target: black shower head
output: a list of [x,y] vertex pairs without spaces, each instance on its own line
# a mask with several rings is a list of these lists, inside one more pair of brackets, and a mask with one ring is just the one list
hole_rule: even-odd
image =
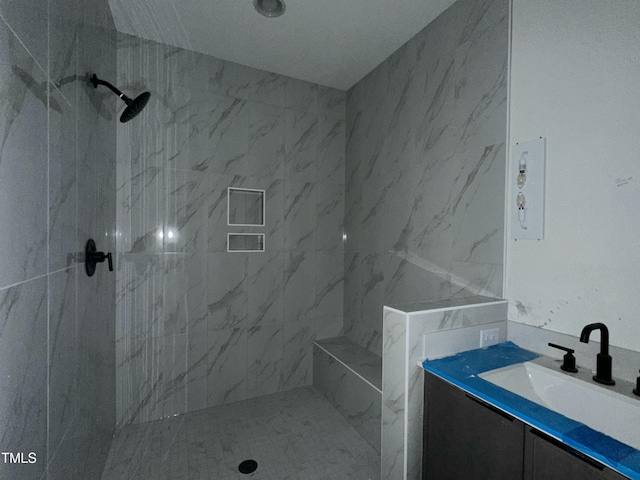
[[120,120],[121,123],[125,123],[137,116],[145,107],[150,97],[150,92],[144,92],[132,100],[128,98],[127,106],[121,115]]
[[127,104],[127,108],[123,112],[120,118],[120,123],[126,123],[138,115],[146,105],[150,97],[150,92],[145,92],[141,94],[134,99],[128,97],[110,83],[97,78],[96,73],[90,78],[90,82],[96,89],[99,84],[106,86],[122,99]]

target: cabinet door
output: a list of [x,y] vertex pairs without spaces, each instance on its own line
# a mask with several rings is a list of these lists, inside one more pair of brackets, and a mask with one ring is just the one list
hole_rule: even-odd
[[423,477],[427,480],[467,480],[471,479],[514,480],[523,479],[524,424],[504,413],[431,374],[427,374],[425,384],[425,399],[424,462]]
[[625,477],[555,439],[534,429],[529,429],[526,435],[525,460],[525,480],[623,480]]

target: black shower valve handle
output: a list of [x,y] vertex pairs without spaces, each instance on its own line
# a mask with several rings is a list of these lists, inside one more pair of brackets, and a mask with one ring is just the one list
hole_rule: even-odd
[[109,271],[113,271],[112,254],[111,252],[105,254],[104,252],[95,252],[93,255],[93,260],[98,263],[104,262],[106,259],[108,262],[108,267]]

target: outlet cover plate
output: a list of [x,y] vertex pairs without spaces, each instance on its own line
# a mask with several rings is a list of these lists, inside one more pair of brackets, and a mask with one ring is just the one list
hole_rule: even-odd
[[480,347],[482,348],[497,344],[499,343],[500,339],[500,328],[492,328],[494,329],[481,330],[480,335]]

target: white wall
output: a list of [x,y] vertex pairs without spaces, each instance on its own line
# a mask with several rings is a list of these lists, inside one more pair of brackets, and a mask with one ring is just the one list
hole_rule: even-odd
[[[506,297],[509,301],[509,320],[577,336],[585,324],[598,321],[608,324],[612,344],[640,352],[640,2],[636,0],[513,0],[513,25],[510,122],[510,145],[543,136],[547,138],[546,206],[545,240],[513,242],[507,233]],[[510,190],[506,201],[509,209],[515,204]]]

